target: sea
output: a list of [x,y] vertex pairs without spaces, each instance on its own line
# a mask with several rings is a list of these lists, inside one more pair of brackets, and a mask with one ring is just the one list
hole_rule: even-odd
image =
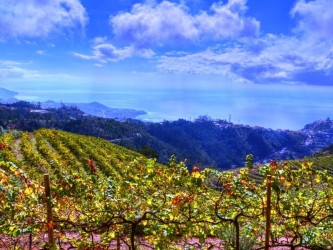
[[69,88],[63,87],[47,87],[19,86],[9,89],[19,92],[18,99],[29,101],[45,101],[49,100],[74,103],[86,103],[96,101],[113,108],[126,108],[146,111],[147,113],[136,118],[144,121],[157,122],[180,119],[193,120],[203,116],[230,121],[236,124],[242,124],[252,126],[259,126],[267,128],[297,130],[302,129],[305,125],[320,119],[333,118],[333,87],[303,86],[252,86],[232,88],[228,87],[215,89],[209,88],[194,89],[188,88],[137,88],[121,87],[113,88],[109,86],[104,88],[91,86]]

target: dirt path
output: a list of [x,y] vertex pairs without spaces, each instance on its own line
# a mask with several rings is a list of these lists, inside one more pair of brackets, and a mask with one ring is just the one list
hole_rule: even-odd
[[14,143],[13,144],[13,150],[12,150],[14,155],[16,156],[19,161],[22,161],[23,160],[23,156],[20,149],[21,141],[21,139],[15,139]]
[[29,133],[29,138],[32,146],[35,152],[38,152],[36,146],[36,139],[33,133]]

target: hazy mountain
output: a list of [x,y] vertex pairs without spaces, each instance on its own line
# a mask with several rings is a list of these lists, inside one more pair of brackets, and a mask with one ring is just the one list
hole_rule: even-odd
[[[147,113],[144,111],[129,109],[111,108],[97,102],[85,103],[64,103],[56,102],[51,100],[44,102],[32,102],[37,105],[43,109],[47,109],[51,108],[55,109],[59,108],[63,106],[70,107],[75,107],[89,115],[107,118],[126,119],[131,118],[133,119],[139,116]],[[0,103],[4,104],[8,104],[17,102],[21,100],[14,98],[20,93],[1,88],[0,89]]]
[[40,104],[43,109],[52,108],[60,108],[61,106],[74,107],[75,107],[79,109],[85,113],[91,115],[106,118],[114,118],[121,119],[132,118],[136,118],[137,116],[146,114],[146,112],[144,111],[140,111],[132,109],[127,109],[111,108],[97,102],[85,103],[63,103],[51,101],[46,101],[48,102],[44,102],[40,103]]
[[12,103],[16,101],[19,101],[14,97],[19,94],[18,93],[13,91],[12,91],[2,88],[0,88],[0,103]]

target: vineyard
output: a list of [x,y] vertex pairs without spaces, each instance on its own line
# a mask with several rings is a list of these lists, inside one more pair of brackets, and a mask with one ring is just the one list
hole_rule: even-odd
[[[167,166],[162,166],[152,159],[147,159],[139,154],[115,145],[105,140],[54,130],[43,129],[30,133],[10,131],[0,136],[0,249],[199,249],[210,249],[241,250],[281,247],[285,249],[333,249],[333,156],[328,156],[289,162],[274,162],[254,167],[249,159],[246,167],[238,170],[221,172],[211,169],[202,170],[195,166],[189,171],[184,162],[178,162],[172,157]],[[50,176],[51,197],[45,195],[45,181],[44,176],[47,172]],[[50,222],[47,206],[50,202],[53,215]],[[270,210],[269,233],[267,235],[267,210]],[[271,177],[271,195],[268,200],[268,181]],[[50,241],[48,234],[52,229],[54,236],[54,242]],[[269,234],[269,242],[264,242]]]

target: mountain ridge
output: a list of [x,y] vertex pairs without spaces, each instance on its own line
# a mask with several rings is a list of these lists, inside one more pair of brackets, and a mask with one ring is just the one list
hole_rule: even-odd
[[41,102],[40,104],[42,109],[56,108],[60,108],[61,106],[74,107],[78,108],[80,110],[88,115],[96,116],[98,117],[107,118],[126,119],[131,118],[133,119],[141,115],[143,115],[147,113],[144,111],[132,109],[112,108],[106,106],[98,102],[82,103],[62,103],[51,101],[47,101],[45,102]]
[[[65,103],[57,102],[51,100],[43,102],[30,102],[36,105],[43,109],[48,109],[52,108],[57,109],[63,106],[71,107],[75,107],[88,115],[96,116],[105,118],[126,119],[130,118],[133,119],[138,117],[138,116],[147,114],[145,111],[132,109],[114,108],[109,107],[102,104],[98,102],[82,103]],[[16,102],[23,101],[16,97],[20,93],[3,88],[0,88],[0,103],[7,104],[12,104]]]
[[18,92],[13,91],[5,89],[0,87],[0,102],[3,103],[12,103],[16,101],[17,101],[19,100],[14,97],[18,95]]

